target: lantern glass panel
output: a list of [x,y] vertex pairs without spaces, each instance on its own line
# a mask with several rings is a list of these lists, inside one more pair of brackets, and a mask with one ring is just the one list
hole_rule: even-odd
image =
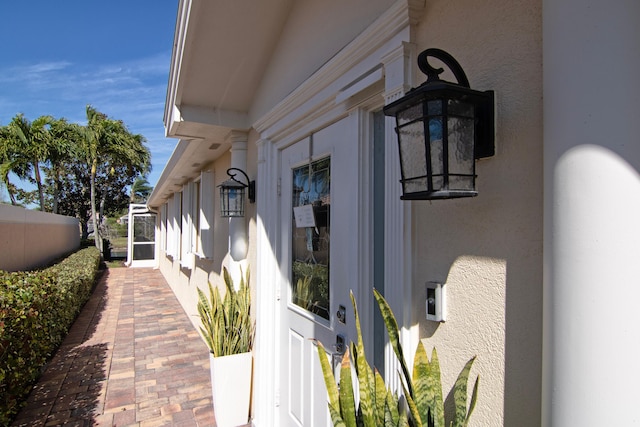
[[474,115],[474,108],[473,104],[472,104],[455,99],[448,99],[448,111],[449,115],[454,115],[472,118]]
[[245,192],[243,187],[221,187],[220,193],[221,199],[221,216],[226,217],[240,217],[244,216],[244,194]]
[[230,189],[229,194],[229,212],[232,213],[237,212],[243,214],[244,212],[244,189]]
[[432,116],[435,115],[442,115],[442,100],[430,100],[432,101],[428,101],[427,106],[428,115]]
[[423,115],[423,107],[422,103],[418,103],[398,112],[397,115],[397,123],[399,127],[410,122],[420,119]]
[[474,140],[474,124],[473,119],[467,118],[449,117],[448,122],[449,134],[448,138],[449,172],[449,188],[459,190],[474,190],[474,146],[470,142]]
[[403,183],[405,192],[409,192],[426,191],[427,186],[426,179],[427,172],[426,167],[426,148],[424,140],[424,135],[423,122],[420,120],[399,128],[399,140],[400,157],[402,168]]
[[438,117],[429,119],[429,143],[432,180],[430,191],[436,191],[441,189],[444,185],[444,180],[443,176],[444,172],[443,159],[443,140],[442,136],[443,132],[442,117]]

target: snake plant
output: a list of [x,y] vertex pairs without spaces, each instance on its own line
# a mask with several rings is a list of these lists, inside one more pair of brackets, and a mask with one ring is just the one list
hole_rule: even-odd
[[[337,384],[323,345],[317,340],[318,353],[329,398],[329,409],[334,427],[378,427],[409,427],[406,412],[402,410],[398,397],[387,388],[379,372],[368,364],[365,353],[357,307],[353,294],[351,294],[352,304],[354,308],[357,337],[357,344],[351,343],[350,348],[346,350],[341,360],[340,377],[340,388]],[[352,364],[355,369],[357,380],[359,396],[359,402],[357,408],[355,397],[352,374]]]
[[[400,363],[401,369],[400,375],[408,412],[404,407],[402,401],[387,388],[378,372],[371,369],[366,360],[357,308],[353,294],[351,296],[356,322],[357,344],[351,343],[351,352],[347,351],[343,355],[340,373],[340,388],[336,383],[333,373],[322,344],[318,342],[318,352],[329,397],[329,410],[335,427],[446,427],[439,361],[434,347],[430,361],[423,345],[420,341],[415,355],[412,376],[409,372],[400,342],[397,322],[390,307],[382,295],[374,289],[374,294],[386,325],[392,347]],[[456,380],[453,391],[455,413],[447,425],[455,427],[466,427],[476,404],[478,390],[479,376],[475,382],[469,407],[467,410],[467,386],[470,369],[476,357],[468,361]],[[355,368],[360,399],[357,408],[353,390],[352,363]]]
[[246,278],[241,275],[239,289],[236,291],[232,280],[226,268],[223,268],[223,274],[226,287],[226,292],[223,299],[220,294],[218,288],[209,283],[209,295],[208,299],[202,290],[198,288],[198,301],[197,308],[202,324],[200,329],[205,341],[214,357],[224,356],[243,353],[251,351],[254,335],[254,326],[250,313],[250,302],[249,271],[246,272]]

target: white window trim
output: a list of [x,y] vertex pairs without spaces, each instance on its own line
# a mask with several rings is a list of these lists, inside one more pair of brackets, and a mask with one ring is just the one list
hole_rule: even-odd
[[190,215],[190,225],[189,230],[191,235],[190,238],[190,251],[195,257],[202,258],[201,248],[200,229],[199,223],[200,219],[200,206],[201,200],[200,181],[200,177],[190,183],[190,194],[191,200],[189,213]]
[[200,253],[198,254],[201,258],[213,260],[214,244],[214,220],[215,216],[214,199],[215,188],[214,173],[211,171],[202,171],[200,179],[200,196],[199,225],[198,236],[200,240]]
[[167,216],[166,220],[167,226],[166,250],[166,254],[168,257],[175,258],[176,254],[175,249],[176,248],[175,241],[176,237],[174,224],[175,210],[175,195],[168,199],[166,206],[167,206]]
[[191,204],[193,187],[192,183],[188,183],[183,186],[181,205],[181,212],[180,216],[181,226],[181,241],[180,262],[182,267],[193,270],[195,262],[195,258],[191,250],[191,239],[192,235],[191,230],[193,226],[191,211]]
[[159,246],[160,250],[166,253],[167,241],[167,202],[161,206],[159,214],[160,221],[160,244]]
[[172,216],[173,228],[173,243],[172,247],[174,260],[180,260],[181,252],[181,215],[182,193],[177,191],[174,195],[173,212]]

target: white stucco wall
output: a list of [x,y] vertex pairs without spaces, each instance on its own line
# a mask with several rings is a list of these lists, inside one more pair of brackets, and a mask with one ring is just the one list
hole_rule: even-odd
[[[184,268],[179,261],[167,256],[165,251],[160,247],[158,264],[160,270],[196,329],[200,326],[197,308],[197,288],[202,288],[208,295],[208,283],[210,282],[224,290],[224,284],[222,274],[223,266],[229,270],[235,281],[239,278],[240,268],[245,271],[255,265],[255,207],[247,201],[245,208],[245,220],[248,237],[249,250],[246,260],[239,262],[232,260],[229,254],[229,219],[220,217],[220,209],[218,185],[229,178],[225,172],[230,166],[230,153],[228,152],[211,164],[205,165],[202,170],[212,170],[215,178],[214,209],[215,215],[213,222],[214,234],[213,259],[195,258],[192,268]],[[255,165],[255,143],[251,141],[248,145],[247,156],[251,160],[247,173],[253,176]],[[256,279],[254,273],[252,282]]]
[[0,269],[8,271],[14,271],[30,269],[45,265],[54,260],[78,248],[80,244],[80,237],[79,224],[76,218],[30,210],[10,205],[0,204]]
[[640,352],[640,313],[638,309],[640,266],[640,175],[639,112],[640,86],[637,81],[640,74],[640,3],[634,0],[604,1],[553,0],[544,2],[544,111],[545,115],[544,146],[545,174],[545,304],[543,426],[565,426],[640,425],[637,409],[640,393],[637,383],[637,363]]
[[[451,389],[456,377],[468,359],[477,354],[472,376],[481,375],[479,397],[472,421],[474,426],[540,426],[542,306],[542,63],[541,3],[533,0],[512,0],[458,1],[434,0],[427,2],[426,12],[414,32],[418,51],[436,46],[452,54],[462,65],[474,90],[495,90],[497,103],[496,156],[477,162],[478,197],[468,199],[413,202],[413,238],[415,255],[413,260],[414,316],[419,323],[419,332],[428,350],[437,347],[442,366],[445,392]],[[448,302],[446,323],[438,324],[425,320],[424,285],[428,281],[446,282]]]

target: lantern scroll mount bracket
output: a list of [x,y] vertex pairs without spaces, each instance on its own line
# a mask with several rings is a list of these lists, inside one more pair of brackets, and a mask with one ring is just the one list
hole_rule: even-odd
[[[402,200],[424,200],[472,197],[478,194],[475,185],[475,160],[493,156],[495,152],[495,99],[493,90],[481,91],[471,89],[467,76],[458,62],[448,53],[439,49],[431,48],[420,53],[417,60],[419,69],[427,76],[427,80],[419,86],[408,91],[405,96],[385,106],[384,115],[395,117],[401,168],[401,183],[403,187]],[[429,57],[437,59],[447,66],[458,82],[451,82],[439,79],[445,69],[433,67],[428,61]]]
[[[242,169],[236,168],[229,168],[226,172],[230,179],[238,183],[243,185],[247,190],[247,195],[250,203],[255,203],[255,181],[250,180],[248,176]],[[235,178],[238,173],[242,174],[246,178],[246,183],[244,183]]]
[[427,76],[427,83],[440,80],[439,75],[444,72],[444,68],[433,68],[428,62],[427,57],[431,56],[440,60],[449,68],[457,80],[457,84],[466,88],[471,88],[468,79],[461,66],[454,57],[445,51],[435,48],[430,48],[420,53],[417,60],[419,69]]

